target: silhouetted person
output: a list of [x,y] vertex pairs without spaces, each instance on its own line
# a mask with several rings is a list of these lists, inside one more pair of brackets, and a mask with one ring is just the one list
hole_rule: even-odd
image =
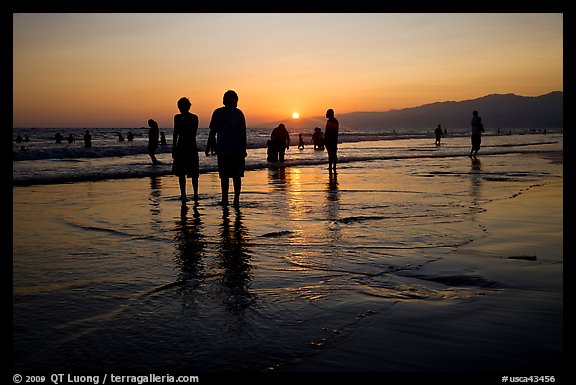
[[154,119],[149,119],[148,122],[149,127],[148,134],[148,143],[147,147],[148,153],[151,159],[153,164],[155,165],[159,163],[157,159],[155,154],[159,144],[159,128],[157,123]]
[[284,163],[285,155],[285,150],[289,149],[290,141],[290,137],[285,125],[281,123],[275,128],[273,130],[270,137],[272,150],[275,154],[274,159],[279,159],[277,160]]
[[337,156],[337,149],[339,129],[339,124],[338,120],[334,117],[334,113],[333,109],[328,109],[326,114],[327,121],[324,136],[324,144],[326,149],[328,153],[329,171],[332,172],[332,171],[336,172]]
[[435,143],[438,147],[441,143],[441,139],[443,135],[443,132],[441,128],[441,127],[440,123],[435,130]]
[[275,149],[270,139],[268,139],[267,142],[267,161],[270,162],[277,162],[278,160],[278,153]]
[[160,144],[163,145],[167,145],[167,143],[164,131],[161,131],[160,136]]
[[209,126],[210,130],[205,152],[208,157],[214,148],[218,159],[218,169],[221,185],[222,199],[220,203],[224,206],[228,204],[229,178],[233,178],[234,190],[234,206],[238,207],[241,190],[241,179],[244,175],[245,167],[245,159],[247,155],[246,148],[247,143],[246,136],[246,121],[243,112],[237,108],[238,100],[238,96],[234,90],[227,90],[223,97],[223,102],[224,106],[216,109],[212,115]]
[[314,150],[324,150],[324,137],[321,128],[317,127],[316,126],[313,134],[312,137],[312,142],[314,146]]
[[72,134],[69,134],[68,139],[67,137],[67,142],[70,143],[75,143],[75,139]]
[[480,149],[481,141],[481,135],[485,130],[482,123],[481,119],[478,115],[478,111],[473,111],[473,116],[471,120],[471,148],[470,157],[476,158],[478,150]]
[[26,135],[25,133],[24,138],[24,142],[30,142],[30,139],[27,133]]
[[17,143],[21,143],[23,140],[22,136],[19,134],[18,133],[15,140]]
[[198,116],[194,114],[190,113],[191,103],[188,98],[183,97],[178,100],[177,105],[180,112],[174,116],[174,125],[172,158],[173,158],[172,172],[179,177],[180,197],[183,204],[188,200],[186,196],[186,177],[192,178],[192,183],[194,194],[194,201],[197,202],[198,197],[199,159],[196,138],[199,122]]
[[56,144],[60,144],[62,141],[63,137],[59,132],[55,134],[55,142]]
[[84,147],[87,148],[91,148],[92,146],[92,137],[88,130],[86,130],[83,136],[84,142]]
[[303,150],[304,149],[304,145],[303,136],[302,134],[299,134],[299,141],[298,148],[299,150]]
[[134,137],[134,135],[129,131],[127,135],[127,140],[129,141],[133,141]]
[[119,131],[118,133],[118,142],[123,142],[125,140],[123,136]]

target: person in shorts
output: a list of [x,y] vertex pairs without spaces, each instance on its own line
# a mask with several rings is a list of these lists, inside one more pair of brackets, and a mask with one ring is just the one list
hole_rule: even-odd
[[239,98],[236,92],[232,90],[227,90],[223,97],[223,102],[224,106],[215,109],[212,115],[209,126],[210,130],[205,152],[208,157],[215,148],[218,162],[218,169],[221,186],[222,198],[220,204],[224,206],[228,205],[229,179],[233,179],[234,193],[234,197],[233,206],[239,207],[242,177],[244,177],[246,152],[246,121],[243,112],[237,108]]
[[190,113],[191,103],[188,98],[183,97],[178,100],[177,105],[180,112],[174,116],[173,150],[172,153],[173,162],[172,167],[172,173],[179,177],[179,184],[181,195],[182,204],[188,200],[186,194],[186,177],[191,177],[194,194],[194,202],[198,202],[198,188],[199,168],[198,147],[197,149],[196,137],[199,124],[199,120],[197,115]]

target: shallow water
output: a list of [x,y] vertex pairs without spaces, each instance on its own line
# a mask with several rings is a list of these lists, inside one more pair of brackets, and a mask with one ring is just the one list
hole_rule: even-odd
[[[200,205],[179,205],[177,178],[166,176],[19,187],[13,187],[14,365],[16,369],[146,372],[150,370],[193,373],[226,371],[257,372],[345,371],[410,372],[556,368],[562,355],[562,165],[558,145],[541,145],[537,152],[510,150],[482,156],[478,162],[464,156],[420,157],[344,160],[335,178],[330,177],[324,165],[291,165],[246,171],[240,209],[218,207],[219,181],[215,172],[200,175]],[[548,199],[546,236],[531,235],[540,248],[520,247],[513,243],[539,227],[540,219],[525,220],[522,199],[550,190],[542,199]],[[508,239],[496,237],[493,212],[505,213],[510,208]],[[364,156],[380,149],[377,143],[349,144]],[[529,283],[537,275],[539,285]],[[519,220],[523,228],[513,231]]]

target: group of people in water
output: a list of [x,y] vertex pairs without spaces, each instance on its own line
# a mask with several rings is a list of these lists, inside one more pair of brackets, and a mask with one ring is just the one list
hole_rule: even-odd
[[[329,173],[336,172],[338,135],[339,131],[339,122],[334,116],[334,109],[328,109],[326,113],[327,122],[324,134],[320,127],[316,127],[312,136],[312,142],[314,146],[314,150],[327,150],[329,166]],[[281,123],[272,131],[270,139],[267,142],[267,160],[270,162],[284,162],[285,158],[285,151],[290,147],[290,137],[285,125]],[[303,150],[304,144],[303,135],[299,133],[299,142],[298,149]]]
[[[210,119],[208,140],[204,151],[206,156],[216,155],[221,188],[221,205],[228,206],[228,200],[230,179],[232,179],[234,196],[233,203],[234,207],[239,207],[242,184],[245,170],[245,159],[247,154],[246,120],[242,111],[238,107],[238,95],[234,90],[229,90],[224,93],[223,100],[223,106],[214,110]],[[179,113],[174,116],[174,125],[172,157],[172,173],[179,178],[180,199],[183,203],[189,200],[186,193],[187,185],[187,178],[191,179],[194,203],[198,201],[199,154],[196,138],[199,121],[198,116],[190,112],[191,102],[187,97],[181,97],[177,103]],[[268,161],[284,161],[285,151],[290,147],[290,136],[284,124],[280,124],[272,131],[268,146]],[[328,109],[326,115],[328,119],[324,141],[328,151],[330,172],[336,172],[336,156],[339,126],[332,109]],[[153,162],[157,162],[153,156],[157,135],[157,123],[150,118],[149,152]],[[302,137],[298,146],[303,146]]]
[[[235,91],[229,90],[224,93],[222,106],[213,111],[209,126],[209,133],[205,151],[206,156],[216,155],[222,195],[220,205],[228,206],[229,180],[232,179],[234,192],[233,205],[239,207],[241,190],[245,169],[245,159],[247,154],[246,120],[242,111],[237,107],[239,98]],[[190,112],[191,103],[188,98],[182,97],[177,102],[179,113],[174,116],[174,123],[172,153],[172,173],[178,176],[181,202],[188,201],[186,191],[187,178],[191,179],[194,203],[198,201],[199,154],[196,138],[199,122],[198,116]],[[327,120],[324,133],[317,126],[311,139],[315,150],[326,150],[328,155],[328,168],[330,175],[336,174],[339,127],[339,123],[332,108],[326,111]],[[290,135],[284,124],[279,124],[272,132],[268,144],[267,160],[271,162],[284,162],[285,152],[290,146]],[[159,144],[166,144],[165,139],[159,129],[157,122],[153,119],[149,119],[148,143],[147,150],[153,164],[159,164],[156,154]],[[480,148],[482,134],[485,130],[477,111],[473,111],[471,123],[471,146],[470,157],[475,159]],[[440,145],[440,139],[447,134],[439,124],[435,131],[436,145]],[[84,134],[85,147],[90,149],[92,137],[87,128]],[[304,149],[304,140],[300,133],[298,149]],[[58,132],[55,137],[57,143],[61,143],[63,136]],[[67,142],[74,143],[74,137],[70,135]],[[19,134],[16,141],[23,141]]]

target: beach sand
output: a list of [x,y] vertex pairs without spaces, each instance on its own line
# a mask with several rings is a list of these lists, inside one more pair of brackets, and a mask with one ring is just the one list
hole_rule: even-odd
[[561,152],[557,157],[529,154],[480,155],[478,163],[466,157],[362,161],[341,164],[336,178],[330,178],[325,165],[247,170],[239,209],[219,207],[219,180],[215,172],[200,175],[200,203],[180,207],[177,177],[171,176],[13,188],[13,370],[94,373],[183,373],[191,375],[226,372],[253,373],[375,372],[380,373],[474,373],[559,376],[563,367],[563,175]]

